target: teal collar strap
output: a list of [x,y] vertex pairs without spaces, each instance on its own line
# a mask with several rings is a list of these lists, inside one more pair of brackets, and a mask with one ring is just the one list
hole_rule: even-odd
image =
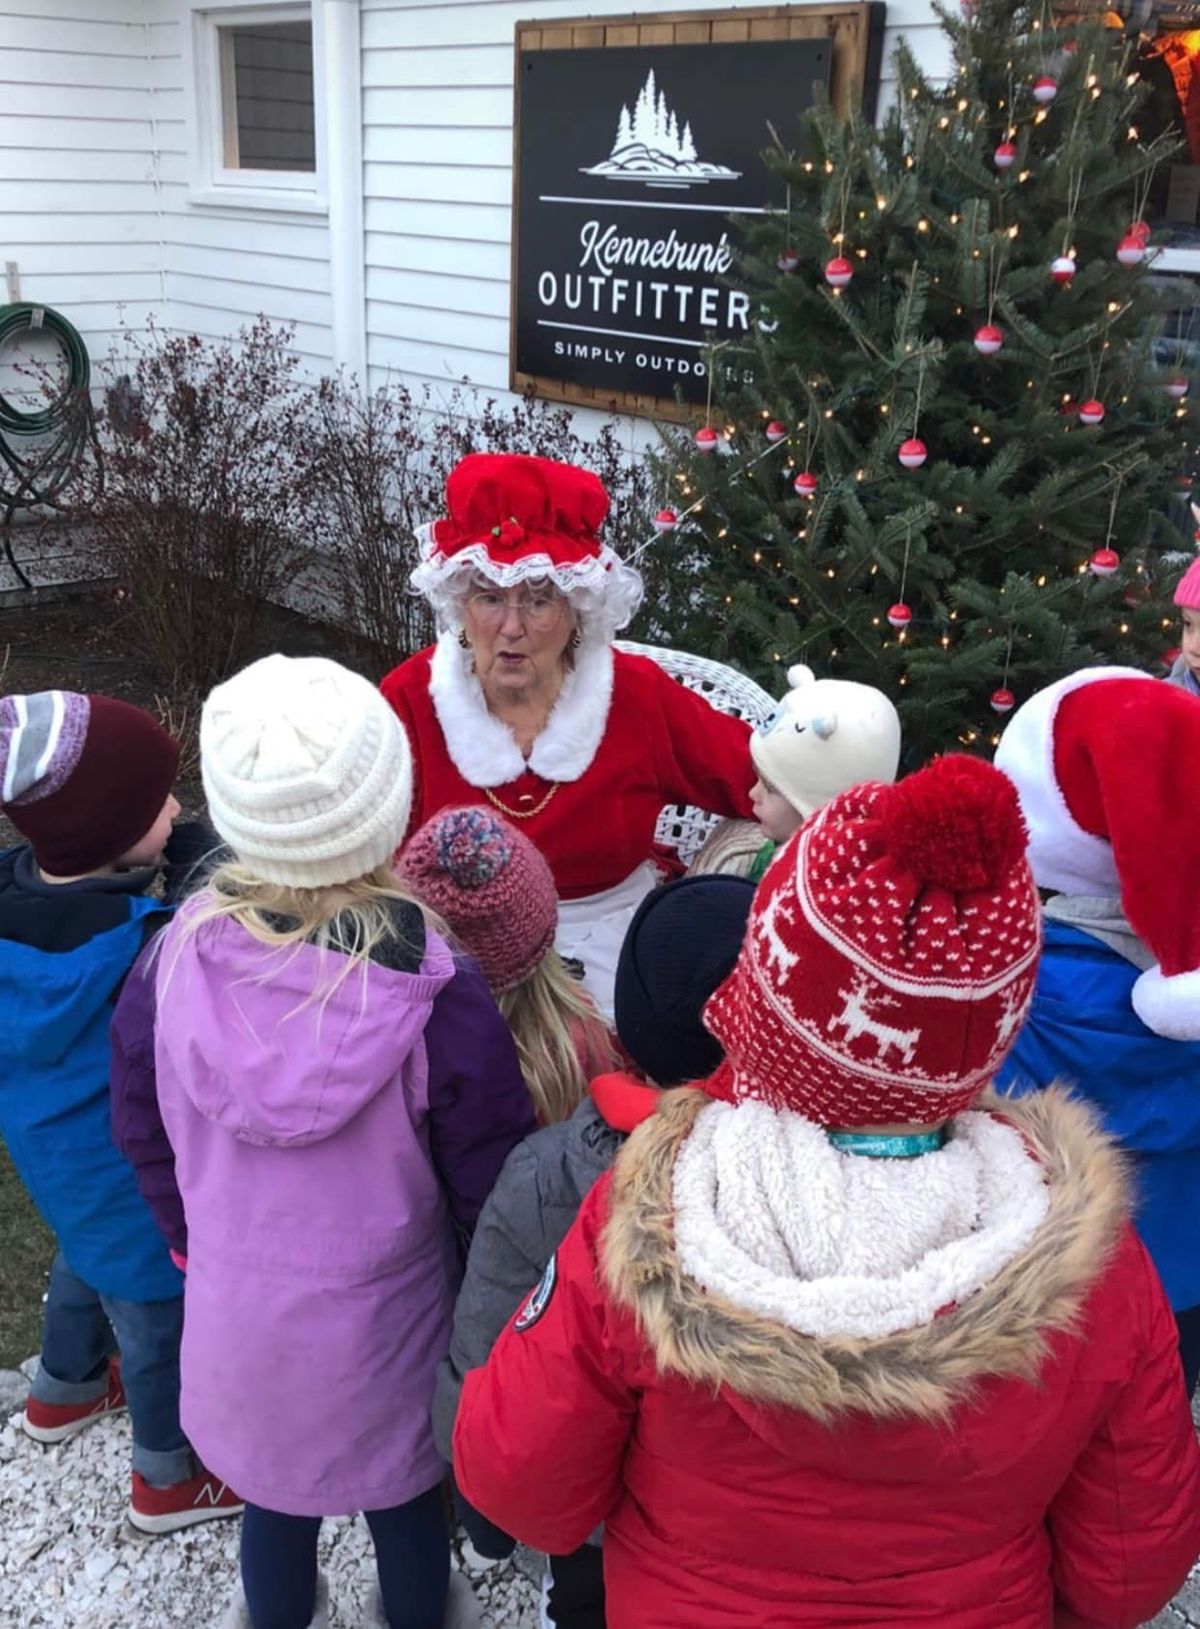
[[909,1159],[940,1150],[944,1146],[946,1139],[944,1127],[927,1132],[888,1135],[865,1132],[827,1132],[828,1141],[840,1152],[876,1158]]

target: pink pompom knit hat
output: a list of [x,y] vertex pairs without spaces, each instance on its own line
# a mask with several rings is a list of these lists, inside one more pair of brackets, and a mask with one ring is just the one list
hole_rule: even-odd
[[1200,558],[1197,558],[1189,567],[1177,586],[1173,595],[1175,605],[1186,609],[1200,610]]
[[557,899],[550,867],[535,846],[502,817],[478,806],[444,810],[422,825],[403,849],[396,872],[429,908],[440,914],[464,949],[476,960],[494,994],[515,988],[535,971],[551,947],[557,925]]

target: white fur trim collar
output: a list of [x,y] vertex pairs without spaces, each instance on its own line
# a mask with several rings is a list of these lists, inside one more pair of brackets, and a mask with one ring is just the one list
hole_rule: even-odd
[[704,1289],[744,1310],[811,1337],[877,1338],[928,1324],[946,1307],[959,1304],[990,1281],[1027,1246],[1050,1209],[1045,1173],[1030,1155],[1017,1129],[979,1111],[955,1117],[944,1149],[912,1160],[872,1159],[836,1151],[820,1128],[800,1116],[751,1102],[705,1106],[676,1158],[673,1183],[675,1237],[681,1266]]
[[1058,783],[1054,766],[1054,738],[1057,711],[1064,697],[1087,683],[1133,679],[1151,683],[1160,683],[1141,671],[1115,666],[1081,670],[1038,692],[1019,709],[1004,732],[993,762],[1015,783],[1029,834],[1029,861],[1038,886],[1071,895],[1116,895],[1120,890],[1111,844],[1085,831],[1074,819]]
[[431,661],[430,693],[450,758],[465,781],[478,788],[508,785],[528,769],[547,780],[570,782],[580,779],[593,761],[607,726],[613,687],[613,649],[607,642],[583,643],[574,670],[566,675],[556,703],[526,762],[510,728],[490,712],[468,653],[462,650],[453,632],[441,634]]

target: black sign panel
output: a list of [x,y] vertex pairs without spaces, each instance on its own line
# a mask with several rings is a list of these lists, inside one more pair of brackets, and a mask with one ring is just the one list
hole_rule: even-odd
[[785,143],[795,140],[798,114],[811,105],[814,83],[828,83],[831,49],[827,40],[530,51],[520,57],[515,371],[609,391],[669,398],[679,387],[688,401],[706,397],[704,346],[745,335],[751,318],[747,296],[726,286],[735,248],[730,214],[783,206],[760,158],[774,128]]

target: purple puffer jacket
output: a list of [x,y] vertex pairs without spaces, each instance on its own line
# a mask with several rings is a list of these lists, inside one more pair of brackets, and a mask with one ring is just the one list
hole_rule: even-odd
[[[444,942],[430,933],[419,968],[406,972],[373,962],[315,1002],[311,993],[330,978],[329,959],[309,946],[279,958],[264,979],[264,948],[233,921],[217,920],[187,934],[175,920],[152,970],[140,963],[122,995],[114,1020],[114,1120],[120,1144],[141,1164],[142,1182],[176,1249],[185,1244],[170,1197],[177,1185],[186,1222],[187,1271],[180,1421],[205,1464],[256,1505],[299,1515],[340,1514],[401,1504],[437,1483],[445,1472],[432,1441],[429,1414],[437,1363],[445,1353],[459,1268],[454,1222],[469,1229],[509,1150],[533,1128],[532,1112],[509,1033],[474,966],[456,964]],[[157,1104],[173,1160],[156,1157],[156,1119],[147,1102],[146,1016],[156,1031]],[[157,1024],[148,973],[157,983]]]

